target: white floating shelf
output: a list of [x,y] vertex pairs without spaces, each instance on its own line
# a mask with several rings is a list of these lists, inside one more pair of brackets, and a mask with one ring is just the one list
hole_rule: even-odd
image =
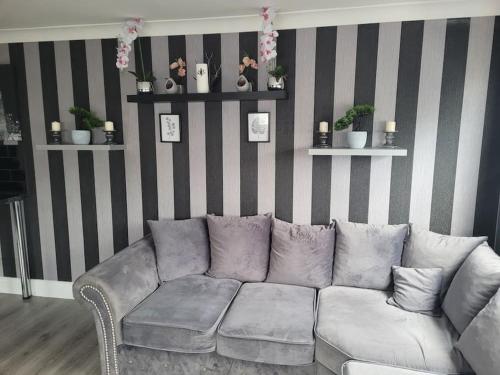
[[335,147],[331,148],[308,148],[308,155],[329,156],[407,156],[407,150],[402,148],[368,147],[361,149],[356,149],[341,147]]
[[65,144],[57,145],[51,144],[46,145],[36,145],[36,150],[42,151],[43,150],[48,150],[71,151],[110,151],[125,150],[127,146],[123,145],[106,145],[102,144],[96,145],[83,145]]

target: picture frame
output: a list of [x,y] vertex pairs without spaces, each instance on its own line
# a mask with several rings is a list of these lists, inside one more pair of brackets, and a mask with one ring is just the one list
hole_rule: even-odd
[[161,113],[159,114],[160,134],[160,141],[163,143],[181,143],[181,119],[179,114]]
[[270,112],[248,112],[248,142],[255,143],[270,143]]

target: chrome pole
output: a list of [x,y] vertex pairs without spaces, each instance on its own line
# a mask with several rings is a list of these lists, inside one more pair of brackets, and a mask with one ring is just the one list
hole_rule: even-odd
[[24,203],[22,199],[20,200],[16,200],[10,203],[11,212],[15,222],[13,226],[14,228],[14,236],[17,243],[18,258],[23,299],[31,298],[31,290],[28,255],[27,253],[26,230],[25,226]]

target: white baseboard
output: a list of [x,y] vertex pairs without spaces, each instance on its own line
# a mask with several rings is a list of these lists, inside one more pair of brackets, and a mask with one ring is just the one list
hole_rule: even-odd
[[[34,296],[56,298],[73,299],[72,288],[72,282],[58,281],[47,280],[31,279],[31,285],[32,295]],[[21,295],[21,284],[20,279],[11,277],[0,277],[0,293],[15,294]]]

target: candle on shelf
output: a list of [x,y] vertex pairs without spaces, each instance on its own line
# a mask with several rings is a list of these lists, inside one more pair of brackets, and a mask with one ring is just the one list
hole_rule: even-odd
[[53,121],[51,124],[51,130],[53,131],[57,131],[57,132],[61,131],[61,123],[57,121]]
[[391,132],[395,132],[396,130],[396,122],[394,121],[387,121],[385,127],[385,132],[389,133]]
[[328,122],[324,121],[322,121],[321,123],[320,121],[319,128],[319,132],[322,133],[328,133]]
[[113,122],[109,121],[105,121],[104,126],[104,131],[114,131],[114,126]]

